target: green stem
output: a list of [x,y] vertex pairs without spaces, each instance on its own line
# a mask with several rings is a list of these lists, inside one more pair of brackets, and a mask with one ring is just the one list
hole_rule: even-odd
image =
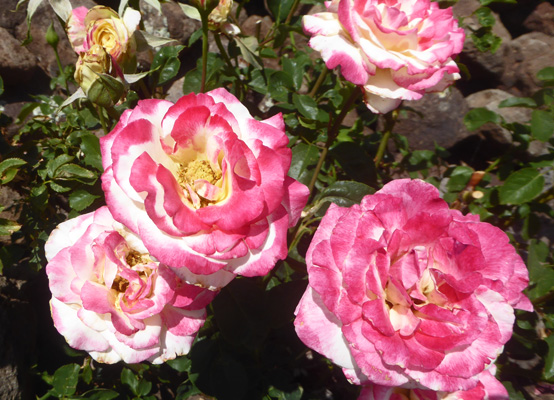
[[234,66],[223,45],[221,41],[220,34],[219,32],[212,32],[217,46],[224,60],[229,67],[235,77],[237,81],[236,87],[237,89],[237,97],[242,100],[242,81],[240,77],[237,73]]
[[102,108],[98,106],[95,106],[97,112],[100,120],[101,125],[106,136],[109,132],[107,128],[106,122],[104,117]]
[[289,12],[285,21],[285,24],[291,23],[290,22],[300,2],[300,0],[295,0],[295,1],[292,6],[290,11]]
[[324,81],[327,75],[329,70],[324,65],[324,67],[318,78],[308,95],[309,96],[313,98],[317,92]]
[[397,109],[384,115],[385,121],[384,133],[382,138],[376,155],[374,159],[375,167],[378,168],[387,147],[388,142],[398,115]]
[[208,16],[209,14],[205,12],[201,12],[202,28],[202,68],[201,83],[200,92],[203,93],[205,92],[206,79],[207,73],[207,67],[208,45]]
[[308,187],[310,192],[312,192],[319,173],[322,167],[330,147],[338,135],[339,130],[342,123],[345,117],[358,97],[360,96],[361,91],[356,86],[353,90],[350,96],[347,100],[343,106],[341,111],[334,121],[332,126],[328,131],[326,144],[321,153],[312,178]]
[[58,51],[56,47],[54,47],[54,51],[56,60],[60,75],[62,75],[64,78],[64,85],[67,93],[69,96],[69,88],[67,80],[67,78],[65,75],[61,62]]

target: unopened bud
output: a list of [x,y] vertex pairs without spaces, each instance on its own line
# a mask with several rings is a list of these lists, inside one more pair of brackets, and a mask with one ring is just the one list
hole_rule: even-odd
[[56,32],[54,28],[52,23],[51,23],[47,30],[46,35],[45,37],[48,44],[56,50],[59,42],[59,37]]
[[106,74],[110,73],[112,64],[110,55],[106,51],[101,45],[95,44],[86,52],[81,53],[77,62],[74,77],[76,81],[86,94],[87,94],[91,86],[98,78],[100,74]]

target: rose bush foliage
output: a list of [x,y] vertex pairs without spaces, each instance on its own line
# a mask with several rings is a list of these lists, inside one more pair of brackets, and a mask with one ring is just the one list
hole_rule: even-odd
[[71,347],[87,351],[97,362],[114,363],[122,360],[128,363],[135,363],[147,360],[153,363],[161,363],[187,353],[198,331],[204,323],[206,316],[205,306],[213,299],[215,293],[186,283],[179,279],[170,268],[152,259],[138,237],[113,219],[107,207],[102,207],[93,213],[85,214],[62,223],[52,232],[45,246],[48,263],[46,267],[52,298],[50,303],[54,325],[65,338]]
[[464,32],[453,17],[451,8],[440,9],[438,3],[426,0],[334,0],[326,2],[327,11],[302,17],[304,29],[311,37],[309,44],[312,48],[320,52],[328,68],[332,69],[340,65],[342,74],[345,79],[363,88],[365,104],[373,113],[386,113],[398,107],[402,100],[419,100],[425,92],[442,91],[460,77],[458,67],[452,58],[463,50]]
[[66,26],[69,40],[71,45],[77,54],[89,51],[93,45],[98,45],[102,46],[118,66],[125,70],[134,70],[137,66],[132,61],[135,55],[136,47],[136,43],[133,34],[138,27],[141,17],[140,12],[129,7],[125,11],[122,18],[111,8],[104,6],[96,6],[90,9],[83,7],[78,7],[73,9]]
[[428,389],[452,392],[472,389],[478,384],[480,375],[497,357],[512,334],[515,308],[532,311],[532,305],[521,292],[528,284],[528,271],[503,231],[487,223],[480,222],[478,216],[449,209],[434,186],[420,180],[401,180],[391,181],[375,194],[366,196],[360,204],[347,208],[331,206],[317,229],[306,256],[309,278],[309,285],[296,311],[295,327],[300,339],[307,345],[340,365],[348,378],[358,384],[372,382],[378,385]]
[[177,273],[188,281],[215,288],[222,287],[237,275],[260,276],[267,274],[274,266],[276,261],[287,256],[287,229],[296,223],[307,200],[308,188],[286,175],[292,160],[281,114],[262,121],[255,120],[241,102],[224,89],[217,89],[204,94],[192,94],[182,97],[176,104],[163,100],[143,100],[134,109],[125,111],[115,129],[101,140],[102,159],[105,170],[102,179],[107,204],[115,218],[141,237],[149,251],[160,261],[177,269]]

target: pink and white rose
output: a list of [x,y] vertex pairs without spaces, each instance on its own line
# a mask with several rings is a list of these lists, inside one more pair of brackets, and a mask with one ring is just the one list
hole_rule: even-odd
[[106,206],[94,212],[77,217],[60,224],[51,234],[45,246],[46,256],[49,262],[46,267],[52,298],[50,304],[55,327],[65,338],[71,347],[86,351],[98,362],[115,363],[121,360],[128,363],[137,363],[146,360],[158,364],[187,353],[198,331],[205,322],[206,315],[205,306],[213,299],[215,292],[187,284],[178,278],[170,268],[152,259],[138,237],[114,220]]
[[427,0],[334,0],[325,2],[328,11],[302,17],[304,29],[311,37],[309,46],[320,52],[328,68],[332,69],[340,65],[342,74],[345,79],[363,88],[366,105],[374,113],[386,113],[398,107],[402,100],[419,100],[425,92],[442,91],[460,77],[458,67],[452,58],[463,50],[464,32],[453,17],[451,8],[440,9],[438,3]]
[[175,268],[177,273],[189,282],[215,288],[223,287],[237,275],[260,276],[267,274],[279,259],[287,256],[287,229],[295,225],[308,198],[307,187],[287,176],[291,155],[281,114],[262,121],[255,120],[238,99],[224,89],[217,89],[205,94],[190,94],[181,98],[176,104],[163,100],[142,100],[134,109],[125,111],[113,131],[101,139],[104,173],[102,178],[107,204],[115,218],[141,237],[149,251],[160,261]]
[[509,396],[507,391],[503,385],[494,377],[494,364],[490,369],[483,372],[479,375],[479,383],[472,389],[465,391],[446,392],[442,391],[434,391],[422,389],[408,389],[377,385],[371,384],[364,387],[357,400],[508,400]]
[[296,310],[295,328],[301,340],[309,347],[329,358],[341,367],[348,379],[357,384],[373,383],[377,385],[427,389],[450,392],[472,389],[478,385],[480,375],[497,357],[512,334],[515,308],[532,311],[532,304],[521,292],[528,284],[528,271],[503,231],[487,223],[480,222],[478,216],[449,209],[434,186],[419,180],[396,180],[387,184],[377,193],[365,197],[360,204],[345,209],[332,204],[321,222],[309,247],[306,258],[309,277],[309,285]]
[[67,22],[66,27],[70,43],[77,54],[89,51],[92,46],[97,45],[102,46],[118,65],[125,69],[126,65],[134,56],[136,49],[136,45],[133,33],[137,30],[141,17],[140,12],[129,7],[126,8],[122,18],[111,8],[104,6],[95,6],[89,10],[85,7],[74,8]]

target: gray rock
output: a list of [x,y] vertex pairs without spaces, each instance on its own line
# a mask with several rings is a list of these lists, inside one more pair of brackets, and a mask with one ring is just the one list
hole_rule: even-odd
[[504,62],[510,66],[505,71],[502,77],[502,82],[503,88],[518,96],[529,96],[542,87],[540,81],[536,78],[536,74],[543,68],[553,66],[554,62],[552,55],[554,54],[554,37],[545,34],[540,32],[532,32],[520,36],[511,42],[509,51],[506,55]]
[[2,0],[2,6],[0,10],[0,27],[4,28],[13,33],[16,27],[25,22],[26,10],[26,3],[19,7],[18,11],[16,12],[16,7],[18,3],[18,0]]
[[554,36],[554,5],[547,2],[544,2],[539,4],[533,12],[525,19],[524,23],[524,27],[532,31],[536,31],[544,33],[551,36]]
[[404,102],[403,106],[411,108],[425,116],[422,120],[416,113],[409,112],[405,115],[400,116],[394,128],[394,132],[407,137],[411,148],[419,150],[424,149],[433,150],[435,141],[440,147],[449,148],[472,134],[467,130],[463,122],[464,115],[468,112],[469,108],[463,96],[457,88],[453,87],[444,92],[426,94],[421,100]]
[[16,39],[5,29],[0,27],[0,74],[6,86],[13,86],[30,80],[37,71],[38,67],[36,57],[26,48],[21,46],[21,42]]
[[532,110],[522,107],[513,107],[499,108],[499,103],[509,98],[513,97],[513,95],[505,91],[498,89],[487,89],[470,95],[465,98],[470,108],[484,107],[501,115],[507,123],[518,122],[523,123],[529,121],[531,117]]
[[[498,105],[504,100],[514,96],[509,93],[498,89],[489,89],[469,95],[466,100],[470,108],[478,108],[482,107],[495,112],[500,115],[507,123],[517,122],[524,123],[530,120],[532,111],[530,109],[522,107],[515,107],[499,108]],[[482,134],[489,139],[497,142],[501,144],[508,144],[512,143],[512,136],[511,132],[504,128],[492,123],[483,125],[477,132]]]

